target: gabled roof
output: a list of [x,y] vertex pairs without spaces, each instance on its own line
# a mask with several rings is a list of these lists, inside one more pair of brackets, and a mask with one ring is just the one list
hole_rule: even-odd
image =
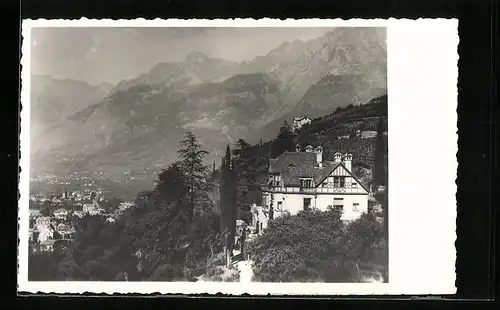
[[296,117],[295,116],[294,121],[299,121],[305,119],[311,119],[307,116],[303,116],[299,117]]
[[270,159],[269,172],[271,174],[279,173],[282,178],[283,186],[300,186],[300,178],[311,178],[314,180],[315,186],[319,186],[337,167],[341,166],[348,171],[351,175],[364,189],[368,191],[366,187],[361,183],[359,179],[340,162],[324,161],[322,167],[318,167],[316,153],[312,152],[288,152],[286,151],[274,159]]
[[269,173],[280,173],[281,175],[284,186],[300,186],[300,178],[313,178],[316,185],[317,184],[334,170],[340,163],[330,162],[324,162],[321,168],[317,165],[316,153],[312,152],[284,152],[275,159],[270,159]]

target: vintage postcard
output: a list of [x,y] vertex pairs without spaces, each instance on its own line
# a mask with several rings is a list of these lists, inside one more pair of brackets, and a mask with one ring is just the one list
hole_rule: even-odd
[[18,291],[36,293],[118,293],[298,295],[455,294],[456,187],[458,46],[457,20],[435,19],[403,20],[240,19],[232,20],[80,20],[24,20],[22,25],[21,166],[19,212]]

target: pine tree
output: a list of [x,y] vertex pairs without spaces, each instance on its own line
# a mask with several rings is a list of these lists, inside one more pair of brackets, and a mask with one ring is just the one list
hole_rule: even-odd
[[156,186],[156,190],[160,196],[162,198],[169,202],[178,201],[184,200],[189,192],[186,182],[185,175],[181,168],[181,164],[179,162],[175,162],[164,169],[159,173],[157,182]]
[[181,168],[184,174],[186,183],[188,190],[188,214],[189,222],[192,222],[195,205],[197,199],[204,195],[206,196],[206,192],[210,187],[207,178],[209,170],[203,163],[205,156],[209,153],[201,148],[201,144],[197,140],[192,132],[187,132],[184,139],[180,143],[182,148],[177,151],[181,159],[179,167]]

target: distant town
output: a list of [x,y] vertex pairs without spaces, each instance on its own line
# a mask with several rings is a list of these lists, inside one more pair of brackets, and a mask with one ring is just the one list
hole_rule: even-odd
[[[70,243],[74,237],[77,221],[85,216],[105,216],[107,222],[114,222],[119,218],[123,211],[134,205],[134,202],[127,202],[117,198],[104,198],[108,191],[104,189],[91,187],[95,181],[85,179],[89,181],[84,188],[80,190],[70,191],[65,190],[60,194],[30,194],[29,207],[30,220],[29,225],[29,238],[33,251],[53,251],[55,246],[64,246]],[[58,180],[55,176],[53,179]]]

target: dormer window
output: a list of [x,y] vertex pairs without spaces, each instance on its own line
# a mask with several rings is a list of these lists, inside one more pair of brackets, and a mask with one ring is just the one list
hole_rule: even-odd
[[310,178],[301,178],[300,181],[300,187],[305,188],[312,188],[313,186],[313,180]]
[[281,176],[279,174],[269,175],[269,186],[273,186],[276,187],[281,186]]

